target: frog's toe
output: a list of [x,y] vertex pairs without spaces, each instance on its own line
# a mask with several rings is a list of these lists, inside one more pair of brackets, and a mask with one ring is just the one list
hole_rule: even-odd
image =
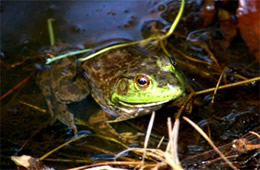
[[76,125],[75,124],[71,126],[73,130],[74,134],[74,136],[77,136],[78,134],[78,130]]
[[135,134],[131,132],[123,132],[125,133],[120,133],[119,136],[120,140],[121,140],[126,143],[132,144],[136,144],[141,142],[144,140],[142,140],[145,135],[146,134],[142,133],[139,132]]
[[52,110],[54,114],[54,118],[59,120],[61,122],[69,127],[71,127],[75,135],[78,133],[77,127],[76,127],[73,114],[70,112],[69,112],[67,107],[66,104],[64,104],[60,102],[55,102],[55,108],[53,107],[51,107],[55,110]]

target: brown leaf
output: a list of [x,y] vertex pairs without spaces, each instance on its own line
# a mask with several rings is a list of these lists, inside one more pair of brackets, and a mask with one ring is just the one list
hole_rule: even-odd
[[21,169],[34,170],[51,170],[54,168],[50,168],[43,164],[43,162],[38,159],[32,157],[28,155],[23,155],[21,156],[12,156],[11,158],[17,166],[17,169]]
[[258,62],[260,63],[260,10],[259,12],[260,1],[258,0],[240,0],[239,3],[239,7],[237,8],[238,26],[241,36],[248,46],[250,50],[255,56]]

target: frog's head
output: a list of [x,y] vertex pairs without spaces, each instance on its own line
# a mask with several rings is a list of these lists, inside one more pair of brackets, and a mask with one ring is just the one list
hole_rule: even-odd
[[182,95],[185,89],[185,85],[184,80],[182,76],[176,69],[172,61],[169,57],[163,56],[150,56],[143,59],[133,63],[129,63],[129,67],[127,73],[122,76],[115,84],[113,92],[111,96],[111,100],[113,104],[134,108],[145,108],[151,107],[162,104],[175,99]]

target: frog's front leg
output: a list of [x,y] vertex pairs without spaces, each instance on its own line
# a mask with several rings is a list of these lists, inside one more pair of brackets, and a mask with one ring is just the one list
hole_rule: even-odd
[[59,120],[66,125],[73,128],[75,134],[77,133],[77,129],[75,125],[74,120],[73,114],[68,111],[67,104],[73,102],[80,101],[86,97],[89,93],[89,88],[87,83],[85,79],[81,75],[77,75],[76,65],[72,62],[67,59],[65,59],[54,65],[53,64],[51,69],[45,70],[40,73],[37,78],[37,82],[47,103],[49,111],[54,120],[58,119]]
[[91,115],[88,119],[88,123],[94,127],[97,132],[98,130],[98,133],[105,134],[109,133],[111,135],[114,137],[118,136],[118,134],[114,128],[110,126],[110,124],[108,122],[109,118],[108,114],[103,111],[104,110],[99,110],[99,111]]
[[68,109],[67,104],[71,103],[72,102],[77,102],[83,100],[89,94],[89,90],[88,85],[85,79],[81,77],[78,77],[77,79],[73,81],[68,79],[64,79],[64,80],[60,82],[60,86],[55,90],[55,94],[56,100],[54,101],[53,102],[56,107],[54,110],[56,114],[55,114],[57,119],[74,130],[74,134],[76,135],[78,131],[77,130],[74,120],[74,116],[73,115]]
[[133,134],[132,132],[128,132],[120,133],[118,132],[108,123],[111,118],[110,119],[109,114],[102,110],[99,110],[99,111],[91,115],[88,119],[88,123],[94,127],[94,129],[96,132],[105,136],[109,136],[120,140],[125,143],[138,143],[137,139],[141,136],[144,136],[144,134],[142,133]]
[[[75,136],[76,134],[77,136],[78,131],[74,121],[74,117],[72,113],[68,111],[67,105],[63,103],[57,101],[53,101],[53,103],[49,104],[48,104],[50,112],[52,112],[52,115],[53,113],[55,119],[57,119],[64,124],[72,128]],[[54,103],[56,104],[53,104]]]

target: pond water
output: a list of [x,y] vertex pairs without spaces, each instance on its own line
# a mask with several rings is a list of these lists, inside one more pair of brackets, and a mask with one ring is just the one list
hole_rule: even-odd
[[[1,101],[1,169],[15,169],[15,164],[11,161],[10,156],[26,154],[38,158],[67,141],[74,138],[73,131],[58,121],[49,127],[49,115],[45,101],[35,81],[35,77],[44,60],[40,54],[49,46],[49,37],[47,27],[47,19],[52,17],[56,42],[69,44],[78,47],[92,47],[101,42],[113,39],[141,40],[159,30],[164,33],[170,26],[178,11],[180,3],[168,0],[164,1],[151,0],[107,1],[94,1],[3,1],[1,8],[1,96],[21,82],[22,84]],[[166,47],[175,58],[178,66],[184,76],[188,86],[192,87],[196,91],[215,87],[221,71],[214,66],[197,63],[183,57],[182,53],[201,60],[213,63],[208,48],[217,59],[222,69],[227,67],[223,83],[230,83],[239,81],[241,77],[251,78],[259,76],[259,65],[238,33],[231,42],[228,48],[222,44],[228,42],[219,27],[220,22],[217,18],[212,20],[212,24],[203,27],[200,21],[202,1],[196,1],[187,1],[183,17],[176,30],[176,35],[168,38]],[[259,82],[254,82],[249,84],[218,91],[214,104],[210,104],[212,93],[198,95],[193,101],[193,109],[191,114],[182,113],[191,119],[207,132],[218,146],[229,144],[235,139],[240,138],[251,130],[259,133]],[[123,146],[96,135],[92,129],[84,126],[79,126],[79,135],[89,135],[89,136],[66,146],[43,160],[46,165],[60,169],[105,161],[111,161],[117,153],[125,149]],[[203,167],[203,161],[212,159],[216,157],[201,157],[197,159],[190,157],[211,149],[204,139],[190,126],[182,120],[179,135],[179,155],[184,167],[197,168]],[[168,117],[173,118],[178,108],[169,106],[157,111],[150,147],[156,147],[162,136],[166,137],[160,148],[165,149],[167,143],[167,127],[166,122]],[[130,120],[112,125],[121,131],[145,132],[151,115]],[[90,97],[79,103],[73,103],[68,107],[80,117],[87,117],[81,112],[88,110],[89,114],[97,112],[100,107]],[[241,168],[252,167],[259,167],[259,163],[253,160],[259,158],[254,150],[239,157],[236,166]],[[184,35],[198,42],[206,44],[209,48],[202,45],[193,44],[177,35]],[[232,14],[237,7],[233,1],[230,6],[221,4],[219,8],[229,8]],[[222,168],[227,166],[211,163],[206,168]],[[123,156],[135,159],[141,159],[132,152]],[[258,138],[249,138],[256,143],[260,143]],[[130,146],[144,147],[141,143]]]

